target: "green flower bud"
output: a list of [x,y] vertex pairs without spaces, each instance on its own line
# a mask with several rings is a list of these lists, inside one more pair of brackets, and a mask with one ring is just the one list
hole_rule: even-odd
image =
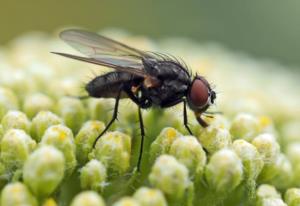
[[17,111],[8,111],[10,112],[6,113],[2,119],[1,123],[5,132],[9,130],[10,129],[21,129],[28,133],[29,133],[31,124],[27,117],[23,112]]
[[275,162],[278,155],[279,155],[280,151],[280,147],[275,138],[273,135],[268,133],[264,133],[259,135],[253,139],[252,143],[257,149],[263,158],[265,165],[270,164]]
[[275,186],[276,188],[281,189],[285,189],[289,187],[292,181],[293,177],[293,171],[292,166],[288,158],[283,154],[279,154],[274,163],[269,165],[266,165],[261,173],[259,177],[259,181],[264,182],[268,182]]
[[44,134],[44,133],[49,127],[53,125],[62,124],[63,122],[63,120],[59,117],[51,112],[47,111],[41,111],[33,118],[31,128],[31,133],[33,138],[38,142],[40,142],[41,139]]
[[2,139],[1,144],[1,149],[0,158],[1,160],[7,168],[8,169],[21,168],[31,152],[33,151],[36,146],[36,142],[22,130],[16,129],[12,129],[8,131],[7,131]]
[[106,181],[107,175],[105,166],[99,161],[94,159],[94,160],[89,161],[81,170],[80,176],[81,188],[84,189],[88,189],[95,190],[101,192],[106,185]]
[[[53,97],[53,98],[58,99],[62,97],[69,96],[73,96],[81,94],[81,91],[80,91],[82,87],[81,83],[74,77],[74,73],[71,74],[72,77],[69,76],[62,79],[57,79],[53,80],[51,85],[48,85],[47,91],[46,92]],[[74,72],[74,67],[73,70]]]
[[287,190],[284,196],[284,199],[288,206],[299,206],[300,204],[300,189],[298,188],[291,188]]
[[118,173],[123,173],[129,168],[130,164],[131,142],[131,138],[127,135],[117,131],[113,132],[108,132],[101,137],[97,142],[95,146],[95,148],[93,152],[94,157],[99,160],[105,165],[107,169]]
[[203,149],[201,145],[194,136],[183,136],[178,138],[173,142],[173,143],[170,149],[170,154],[174,156],[178,161],[186,166],[192,174],[197,175],[198,177],[202,175],[204,170],[204,167],[206,163],[206,154]]
[[72,98],[68,98],[64,97],[66,98],[61,98],[58,103],[58,107],[57,108],[60,115],[64,120],[65,124],[70,128],[71,128],[74,133],[78,133],[77,132],[80,128],[86,117],[86,113],[84,107],[82,103],[79,99]]
[[241,113],[236,116],[232,122],[230,130],[230,132],[232,135],[234,139],[243,139],[249,141],[251,141],[260,131],[260,129],[259,120],[251,114]]
[[11,183],[6,185],[2,191],[1,198],[1,205],[4,206],[38,206],[37,200],[35,198],[30,192],[25,185],[19,182],[14,182],[16,183]]
[[175,129],[170,127],[167,127],[163,129],[158,136],[153,142],[151,145],[150,152],[151,159],[153,160],[160,155],[163,154],[169,153],[170,148],[175,139],[176,139],[179,137],[183,135],[180,133]]
[[66,172],[65,176],[67,177],[72,173],[75,168],[77,163],[76,158],[75,149],[75,145],[72,132],[70,129],[62,125],[55,125],[50,127],[45,131],[45,132],[42,138],[41,143],[43,145],[51,145],[57,148],[64,154],[65,160],[66,165],[65,163]]
[[104,123],[103,123],[99,121],[87,121],[80,130],[75,138],[76,149],[76,153],[77,159],[81,164],[86,163],[88,160],[88,154],[92,151],[94,143],[99,134],[103,131],[105,127]]
[[26,97],[24,102],[23,107],[24,112],[28,115],[29,118],[33,118],[38,112],[43,111],[52,110],[54,106],[54,103],[52,99],[45,95],[41,93],[36,93]]
[[105,206],[105,203],[102,197],[95,192],[93,191],[84,191],[75,196],[71,203],[71,206]]
[[151,184],[155,187],[156,187],[162,191],[169,197],[172,199],[181,199],[190,183],[188,172],[188,169],[182,164],[177,161],[173,156],[167,155],[161,155],[161,156],[157,158],[153,166],[150,174],[149,175],[149,180]]
[[257,198],[261,199],[266,198],[281,198],[281,197],[280,193],[276,190],[274,186],[266,184],[264,184],[260,185],[257,189],[257,190],[256,194]]
[[208,164],[207,165],[205,172],[206,179],[210,187],[214,190],[219,193],[227,193],[231,191],[237,187],[240,183],[242,179],[243,175],[243,166],[241,161],[237,154],[231,150],[227,149],[223,149],[218,151],[212,155]]
[[142,206],[167,206],[167,203],[163,194],[160,190],[147,188],[145,187],[141,187],[143,188],[140,188],[134,193],[133,198],[137,200],[140,204]]
[[141,206],[136,200],[130,197],[124,197],[118,201],[111,206]]
[[200,142],[207,151],[212,154],[213,153],[223,148],[226,148],[231,145],[231,136],[228,130],[226,129],[210,126],[206,128],[205,128],[198,138]]
[[89,117],[89,119],[96,120],[106,121],[107,120],[107,116],[108,108],[114,107],[113,106],[113,102],[107,99],[99,99],[91,98],[87,100],[87,110]]
[[43,204],[42,206],[57,206],[58,205],[54,199],[52,198],[48,198],[50,199],[46,199]]
[[287,156],[290,161],[291,161],[294,175],[293,180],[293,184],[297,185],[295,186],[300,186],[300,143],[294,143],[289,145],[288,144],[287,151]]
[[24,166],[23,171],[23,177],[24,181],[35,195],[39,197],[46,197],[50,195],[57,187],[61,182],[64,176],[64,170],[65,160],[63,154],[58,150],[54,147],[50,146],[42,146],[33,152],[29,157]]
[[263,166],[264,166],[264,162],[261,156],[257,150],[256,147],[246,141],[242,139],[238,139],[240,140],[235,140],[233,143],[233,149],[242,161],[243,166],[244,176],[246,180],[247,187],[250,199],[251,197],[252,199],[255,195],[254,193],[256,185],[256,179],[262,170]]
[[256,204],[258,206],[287,206],[283,201],[282,199],[278,198],[265,198],[267,199],[263,199]]
[[283,201],[281,198],[281,196],[276,190],[274,186],[264,184],[260,186],[259,186],[256,193],[257,198],[256,201],[256,205],[259,206],[287,206]]
[[18,109],[18,100],[16,96],[10,89],[6,88],[4,88],[0,87],[0,121],[6,113],[10,110],[14,110]]

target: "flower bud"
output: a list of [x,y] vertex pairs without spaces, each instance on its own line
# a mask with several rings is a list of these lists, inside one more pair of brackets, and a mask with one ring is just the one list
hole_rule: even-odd
[[288,206],[299,206],[300,204],[300,189],[298,188],[291,188],[287,190],[284,196],[284,199]]
[[41,111],[33,118],[31,128],[31,134],[34,139],[38,142],[40,142],[41,139],[44,134],[44,133],[49,127],[53,125],[62,124],[63,122],[63,120],[59,117],[53,113],[49,111]]
[[54,199],[53,198],[50,198],[46,199],[42,205],[43,206],[58,206],[58,205]]
[[164,192],[166,195],[172,199],[181,199],[190,183],[190,182],[188,174],[188,169],[182,164],[177,161],[173,156],[167,155],[161,155],[161,156],[157,158],[151,170],[151,174],[150,172],[149,177],[150,184]]
[[257,198],[261,199],[266,198],[281,198],[281,197],[280,193],[276,190],[274,186],[266,184],[264,184],[260,185],[257,189],[257,190],[256,194]]
[[105,203],[102,197],[95,192],[93,191],[84,191],[75,196],[71,203],[71,206],[105,206]]
[[260,186],[259,186],[256,193],[257,198],[256,199],[256,205],[259,206],[287,206],[283,201],[281,198],[281,196],[276,190],[273,186],[264,184]]
[[140,188],[134,193],[133,198],[137,200],[141,206],[167,206],[167,203],[163,194],[160,190],[147,188],[145,187],[141,187],[143,188]]
[[6,88],[0,87],[0,121],[6,113],[10,110],[14,110],[18,109],[18,101],[17,97],[10,89]]
[[242,139],[238,139],[233,142],[233,149],[242,161],[243,167],[244,176],[246,180],[246,184],[250,198],[254,197],[254,193],[256,185],[256,180],[262,169],[264,165],[264,162],[261,156],[257,150],[256,147],[246,141]]
[[[103,100],[104,99],[100,99],[92,98],[87,100],[87,110],[89,118],[90,119],[95,120],[106,121],[108,116],[107,114],[108,112],[108,108],[114,107],[111,101],[107,99]],[[110,116],[109,118],[111,118]]]
[[210,187],[214,190],[219,193],[226,193],[231,191],[237,187],[240,183],[242,179],[243,175],[243,166],[241,161],[235,152],[231,150],[227,149],[223,149],[218,151],[212,155],[209,162],[206,167],[205,173],[206,179]]
[[26,115],[22,112],[18,111],[8,111],[10,112],[6,113],[2,119],[1,123],[3,127],[4,132],[8,131],[10,129],[20,129],[25,131],[25,132],[29,133],[30,129],[30,122]]
[[193,175],[201,176],[203,174],[205,163],[206,165],[206,154],[203,149],[201,145],[194,136],[182,136],[174,140],[174,141],[170,149],[170,154],[175,157],[178,161],[186,166]]
[[94,143],[99,134],[103,131],[105,127],[104,123],[103,123],[99,121],[87,121],[82,127],[75,138],[77,160],[82,164],[87,162],[88,160],[88,154],[92,151]]
[[57,106],[58,112],[63,119],[66,125],[70,128],[71,128],[74,133],[78,133],[77,132],[80,128],[86,117],[86,115],[84,107],[82,103],[79,99],[71,98],[61,98],[58,103],[58,108]]
[[151,159],[153,160],[160,155],[163,154],[169,153],[170,148],[175,139],[183,135],[180,133],[175,129],[170,127],[167,127],[163,129],[158,136],[153,142],[151,145],[150,152]]
[[89,189],[101,192],[105,186],[106,185],[106,181],[107,175],[105,166],[99,161],[94,159],[90,161],[81,169],[80,176],[81,188],[87,190]]
[[293,171],[292,166],[288,158],[283,154],[279,154],[274,163],[265,166],[259,177],[259,181],[271,183],[272,185],[279,189],[285,189],[289,187],[292,181],[293,177]]
[[280,151],[280,147],[275,138],[272,134],[266,133],[259,135],[253,139],[252,144],[256,147],[258,151],[261,155],[263,159],[265,164],[270,164],[275,162],[278,155],[279,155]]
[[35,195],[39,197],[48,197],[57,187],[61,182],[64,176],[64,170],[65,160],[63,154],[59,150],[54,147],[50,146],[42,146],[33,152],[29,157],[24,166],[23,171],[23,177],[24,181]]
[[14,182],[16,183],[10,183],[5,186],[2,191],[1,198],[1,205],[4,206],[18,206],[22,205],[30,206],[38,206],[37,200],[35,198],[30,192],[25,185],[19,182]]
[[65,166],[66,172],[65,176],[67,177],[72,173],[75,168],[77,163],[76,158],[75,149],[75,145],[72,132],[70,129],[62,125],[56,125],[49,127],[45,132],[41,141],[41,145],[51,145],[55,147],[61,151],[64,155],[65,159]]
[[294,175],[293,179],[293,183],[297,186],[299,187],[300,185],[300,143],[295,143],[288,145],[288,146],[286,151],[288,159],[291,161]]
[[231,145],[231,136],[228,130],[211,126],[210,126],[206,128],[205,128],[198,138],[200,142],[207,151],[212,154],[213,153],[223,148],[226,148]]
[[113,132],[108,132],[101,137],[97,142],[95,146],[95,148],[93,152],[94,157],[103,163],[108,170],[119,173],[123,173],[129,168],[130,164],[131,143],[131,139],[132,138],[127,135],[117,131]]
[[134,198],[128,197],[124,197],[118,201],[111,206],[142,206],[138,203],[139,202],[134,199]]
[[247,141],[251,141],[260,131],[260,129],[259,120],[255,117],[253,115],[244,113],[241,113],[237,115],[232,122],[230,130],[230,132],[232,135],[234,139],[243,139]]
[[19,98],[23,99],[27,94],[31,93],[38,88],[35,81],[32,81],[28,73],[24,70],[10,70],[8,77],[1,80],[1,84],[13,90]]
[[36,142],[22,130],[16,129],[12,129],[8,131],[7,131],[3,137],[1,143],[1,152],[0,154],[1,160],[7,168],[8,169],[10,169],[21,168],[31,152],[33,151],[36,146]]
[[28,115],[29,118],[33,118],[37,113],[41,111],[45,111],[52,110],[54,106],[54,103],[52,99],[45,95],[41,93],[35,93],[37,94],[33,94],[26,97],[24,101],[23,108],[24,112]]

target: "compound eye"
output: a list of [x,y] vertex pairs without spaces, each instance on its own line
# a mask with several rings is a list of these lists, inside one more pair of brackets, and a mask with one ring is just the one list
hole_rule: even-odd
[[208,87],[203,81],[199,79],[195,79],[192,84],[189,96],[190,96],[190,99],[193,105],[197,107],[202,107],[206,105],[209,97],[209,91]]

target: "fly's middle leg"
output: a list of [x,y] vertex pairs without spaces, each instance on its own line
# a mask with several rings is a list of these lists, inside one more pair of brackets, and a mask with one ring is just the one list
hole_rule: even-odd
[[109,129],[112,124],[117,118],[118,112],[119,102],[122,90],[123,89],[120,89],[116,98],[114,109],[113,115],[112,118],[105,128],[99,136],[98,134],[98,136],[94,142],[93,144],[93,148],[94,148],[97,142],[104,133]]

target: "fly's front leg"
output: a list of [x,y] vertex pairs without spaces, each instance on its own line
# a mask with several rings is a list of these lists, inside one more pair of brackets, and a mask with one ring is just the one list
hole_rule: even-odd
[[138,111],[140,125],[141,135],[141,139],[140,150],[137,166],[137,171],[140,171],[141,162],[142,158],[143,151],[144,141],[145,133],[144,128],[144,124],[143,122],[141,109],[139,106]]
[[184,105],[183,111],[184,125],[185,127],[188,131],[190,135],[193,135],[188,125],[187,108],[186,110],[186,100],[183,101],[183,107]]
[[123,89],[120,89],[116,98],[114,109],[113,115],[112,118],[105,128],[99,136],[98,134],[98,136],[94,142],[93,144],[93,148],[95,147],[96,143],[105,132],[109,129],[112,124],[117,118],[118,112],[119,102],[122,90]]

